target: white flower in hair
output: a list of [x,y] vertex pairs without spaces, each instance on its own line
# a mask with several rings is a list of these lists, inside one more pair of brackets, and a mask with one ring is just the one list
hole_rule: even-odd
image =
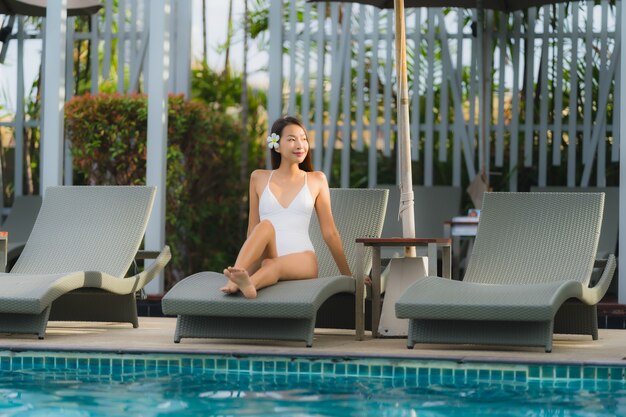
[[278,144],[280,138],[278,134],[274,133],[272,133],[267,139],[268,146],[270,149],[275,148],[273,149],[278,149],[279,145],[279,142]]

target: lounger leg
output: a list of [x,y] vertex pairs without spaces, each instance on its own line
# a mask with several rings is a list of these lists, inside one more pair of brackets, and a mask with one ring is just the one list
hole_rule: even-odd
[[44,338],[50,312],[50,307],[48,307],[39,314],[24,314],[4,313],[0,314],[0,332],[5,333],[28,334],[35,334],[40,340]]
[[413,349],[414,347],[415,341],[413,335],[413,328],[414,320],[410,319],[409,318],[409,323],[407,341],[407,349]]
[[180,343],[181,339],[180,332],[180,327],[181,321],[182,319],[180,315],[177,317],[175,332],[174,339],[174,343]]

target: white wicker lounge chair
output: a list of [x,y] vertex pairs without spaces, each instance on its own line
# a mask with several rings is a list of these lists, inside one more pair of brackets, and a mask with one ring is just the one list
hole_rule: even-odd
[[35,334],[42,340],[49,320],[131,322],[134,328],[138,326],[135,293],[160,272],[170,258],[169,247],[165,248],[149,268],[133,277],[125,277],[141,243],[154,200],[155,188],[142,186],[85,186],[81,187],[50,187],[46,191],[39,214],[29,238],[20,257],[10,273],[0,273],[0,332]]
[[[436,277],[421,278],[403,294],[396,304],[396,317],[410,319],[407,345],[411,349],[415,343],[460,343],[508,345],[543,346],[548,353],[552,350],[553,331],[578,333],[576,325],[554,329],[555,315],[568,299],[580,300],[588,306],[593,306],[602,298],[610,283],[615,267],[615,257],[610,255],[602,276],[595,287],[588,288],[598,243],[605,195],[589,193],[486,193],[477,236],[464,281],[453,281]],[[588,321],[590,314],[581,314],[582,319]]]
[[8,232],[8,243],[7,264],[10,268],[15,262],[21,253],[31,232],[38,214],[42,201],[41,196],[33,195],[29,196],[16,196],[9,215],[7,216],[0,229],[4,231]]
[[382,229],[388,194],[387,190],[359,189],[331,189],[331,205],[335,222],[339,230],[348,262],[355,277],[341,276],[332,257],[323,240],[316,217],[311,220],[310,234],[318,257],[319,278],[315,279],[292,281],[281,281],[274,285],[260,290],[256,299],[246,299],[241,295],[224,295],[220,290],[227,280],[223,274],[214,272],[200,272],[184,279],[174,286],[162,300],[163,313],[178,316],[174,341],[178,342],[183,338],[222,338],[288,340],[305,341],[308,347],[312,346],[317,311],[326,300],[335,294],[342,293],[356,294],[357,336],[363,332],[363,272],[371,268],[371,254],[369,250],[359,257],[355,241],[356,237],[379,237]]

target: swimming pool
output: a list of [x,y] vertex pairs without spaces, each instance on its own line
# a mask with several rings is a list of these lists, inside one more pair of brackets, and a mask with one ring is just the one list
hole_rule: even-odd
[[7,352],[0,352],[0,416],[320,416],[533,416],[605,416],[626,415],[626,389],[625,368],[613,366],[462,363],[447,361],[299,357],[138,354],[109,354],[58,352]]

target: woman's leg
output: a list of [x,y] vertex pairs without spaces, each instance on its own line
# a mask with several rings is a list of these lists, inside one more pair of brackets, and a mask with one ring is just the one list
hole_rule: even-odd
[[[229,267],[224,270],[224,274],[231,280],[227,285],[220,289],[226,293],[233,293],[243,289],[231,279],[231,271],[235,270],[239,272],[245,271],[245,275],[248,275],[247,271],[251,270],[263,257],[271,258],[275,258],[277,255],[274,227],[270,221],[264,220],[257,224],[244,243],[237,257],[234,267]],[[245,282],[241,282],[243,286],[248,287]]]
[[234,267],[228,269],[231,281],[236,283],[238,287],[247,298],[256,298],[256,290],[275,284],[279,279],[284,280],[291,280],[315,278],[318,272],[317,265],[317,260],[314,252],[306,252],[296,253],[278,257],[264,259],[259,269],[253,274],[250,277],[245,269]]

